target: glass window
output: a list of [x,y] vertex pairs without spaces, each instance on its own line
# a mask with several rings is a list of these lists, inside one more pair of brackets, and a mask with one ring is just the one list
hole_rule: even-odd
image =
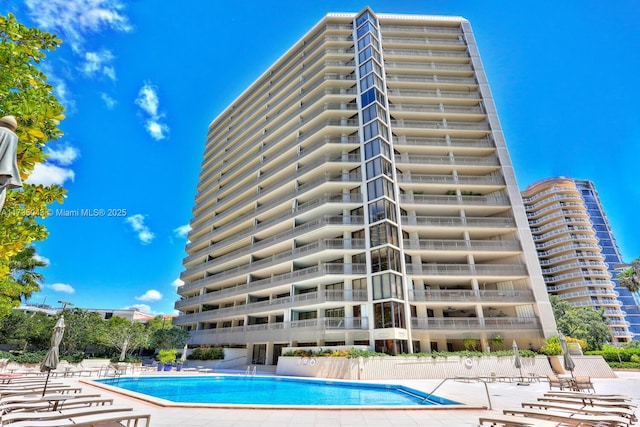
[[377,222],[381,220],[387,219],[395,223],[396,221],[395,205],[390,201],[386,199],[381,199],[369,204],[368,208],[369,210],[369,219],[370,223]]
[[379,52],[374,47],[370,46],[369,46],[362,50],[359,54],[359,62],[361,63],[372,57],[378,61],[382,60],[381,59]]
[[364,126],[363,131],[364,140],[366,141],[373,138],[377,136],[381,136],[388,140],[388,130],[387,126],[377,120]]
[[378,246],[386,244],[390,244],[395,246],[399,246],[397,226],[387,222],[383,222],[370,227],[370,242],[372,247]]
[[358,49],[359,51],[363,50],[367,46],[371,45],[379,49],[379,47],[378,40],[370,33],[367,34],[358,41]]
[[360,27],[364,22],[368,21],[370,22],[374,25],[376,25],[376,21],[374,17],[368,12],[365,12],[356,19],[356,27]]
[[366,171],[367,179],[371,179],[375,177],[384,174],[393,180],[393,169],[391,163],[387,160],[381,157],[380,157],[368,162],[366,165]]
[[400,272],[401,270],[401,260],[399,251],[393,248],[386,246],[371,251],[371,273],[374,273],[389,270]]
[[367,106],[373,102],[378,101],[381,105],[385,106],[385,97],[375,87],[361,94],[361,103],[363,107]]
[[391,149],[389,144],[379,138],[377,138],[365,144],[365,159],[369,159],[376,156],[381,154],[388,158],[391,158],[390,153]]
[[360,80],[361,90],[363,92],[374,86],[374,85],[381,89],[385,88],[384,87],[382,80],[376,74],[372,73],[371,73],[366,76]]
[[374,304],[375,328],[405,328],[404,304],[397,302],[390,301]]
[[374,34],[376,34],[376,29],[374,25],[369,21],[357,29],[357,39],[359,39],[368,32],[370,32]]
[[386,196],[392,199],[395,199],[394,194],[393,184],[390,180],[383,177],[381,177],[367,183],[368,195],[368,200],[374,200],[382,196]]

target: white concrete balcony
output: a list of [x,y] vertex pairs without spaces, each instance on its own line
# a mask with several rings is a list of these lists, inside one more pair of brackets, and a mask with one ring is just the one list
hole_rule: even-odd
[[427,57],[432,58],[452,58],[469,60],[470,56],[468,52],[458,52],[426,49],[429,46],[425,46],[425,49],[403,49],[397,48],[389,49],[383,48],[383,54],[386,61],[402,61],[414,57],[423,58]]
[[[327,225],[336,225],[341,217],[333,217],[334,223],[332,224],[330,217],[324,217],[283,233],[278,234],[235,251],[216,257],[209,261],[190,267],[181,275],[186,279],[197,276],[204,271],[211,273],[231,262],[241,259],[245,259],[246,255],[250,255],[281,242],[290,240]],[[287,251],[281,252],[265,258],[237,267],[246,269],[246,272],[251,272],[258,268],[273,266],[280,263],[294,260],[301,256],[308,256],[322,252],[340,250],[346,255],[352,251],[362,251],[366,247],[364,239],[321,239],[312,243]],[[346,224],[344,219],[338,223],[343,226]],[[357,228],[356,224],[349,224],[350,227]]]
[[[282,274],[275,274],[270,277],[262,279],[253,280],[248,283],[227,288],[221,291],[226,296],[232,296],[249,292],[250,291],[255,292],[268,289],[275,286],[285,285],[289,285],[295,282],[310,281],[327,276],[335,276],[336,280],[344,275],[362,275],[367,273],[366,264],[350,264],[321,263],[313,266]],[[189,283],[186,283],[177,290],[180,294],[206,287],[214,285],[220,280],[237,277],[242,279],[246,276],[245,272],[235,270],[229,271],[202,278]]]
[[564,255],[559,257],[555,257],[547,259],[540,259],[540,266],[553,265],[569,260],[577,260],[585,258],[597,258],[606,268],[609,264],[603,263],[604,257],[601,253],[595,252],[582,252],[579,256],[576,252],[568,255]]
[[443,240],[421,239],[417,240],[413,239],[403,239],[404,249],[408,251],[433,251],[440,252],[453,251],[476,252],[493,252],[518,253],[522,251],[520,243],[515,240],[502,240],[498,241],[490,240]]
[[380,28],[384,37],[388,34],[401,33],[412,33],[410,34],[422,33],[429,34],[427,33],[441,34],[458,35],[462,35],[461,27],[454,27],[450,28],[444,27],[432,27],[426,26],[420,27],[411,25],[411,26],[384,25]]
[[529,218],[528,221],[531,226],[539,224],[544,224],[554,219],[559,218],[564,218],[567,216],[571,216],[571,220],[581,221],[589,224],[589,219],[586,210],[567,210],[563,209],[556,212],[548,214],[541,218],[535,219]]
[[[574,308],[585,307],[611,306],[615,306],[619,307],[623,306],[621,302],[615,299],[609,299],[603,298],[605,299],[600,299],[593,301],[592,300],[586,301],[580,301],[574,302],[568,301]],[[609,314],[605,312],[605,317]]]
[[432,185],[442,185],[447,187],[466,186],[490,186],[495,187],[493,191],[504,187],[505,183],[504,177],[496,174],[475,176],[473,175],[427,175],[410,173],[404,174],[397,174],[397,182],[401,184]]
[[527,270],[525,265],[495,264],[474,264],[476,265],[462,264],[406,264],[406,274],[413,276],[431,277],[448,276],[456,276],[469,278],[476,277],[490,277],[503,278],[508,277],[514,280],[527,276]]
[[492,155],[483,157],[475,156],[429,156],[404,153],[394,156],[396,163],[403,164],[437,165],[447,165],[456,166],[460,165],[469,166],[477,166],[481,167],[490,166],[499,166],[500,164],[498,158]]
[[[536,243],[535,245],[536,249],[546,250],[546,249],[562,243],[568,243],[573,242],[579,240],[585,242],[593,242],[593,246],[598,240],[594,235],[590,235],[580,234],[578,235],[568,236],[551,240],[541,243]],[[567,248],[567,246],[563,246],[563,248]]]
[[446,331],[457,330],[479,330],[496,331],[501,332],[505,330],[534,330],[539,328],[539,322],[537,318],[533,317],[486,317],[482,318],[472,317],[440,317],[418,318],[413,317],[411,320],[411,328],[417,330],[426,330],[435,331],[442,330]]
[[550,284],[561,282],[571,279],[577,278],[594,277],[601,277],[605,280],[608,280],[611,274],[607,271],[591,270],[587,272],[578,272],[559,275],[548,276],[543,274],[545,283]]
[[404,135],[394,137],[393,141],[394,147],[414,147],[419,150],[412,149],[407,151],[422,151],[427,150],[432,151],[445,149],[450,150],[455,153],[459,151],[467,152],[471,151],[488,154],[495,151],[495,145],[489,137],[483,137],[475,139],[469,138],[439,138],[417,137],[408,137]]
[[535,211],[527,212],[527,218],[536,218],[541,216],[551,211],[561,211],[566,214],[568,212],[563,209],[568,207],[573,208],[579,208],[577,209],[571,209],[570,212],[576,211],[578,215],[588,215],[584,206],[580,203],[561,202]]
[[[271,199],[268,197],[269,193],[281,190],[278,186],[272,186],[267,189],[261,189],[247,197],[241,200],[235,199],[229,196],[223,199],[219,199],[217,203],[202,211],[193,218],[192,224],[197,223],[199,219],[202,219],[211,215],[217,215],[217,220],[236,215],[238,211],[250,204],[257,202],[259,199],[263,199],[265,203],[272,203],[279,204],[288,202],[305,193],[313,190],[318,191],[320,186],[327,183],[359,184],[363,181],[361,175],[356,174],[323,173],[325,174],[318,174],[317,177],[300,185],[293,191],[282,196]],[[327,188],[322,194],[329,192],[336,189]],[[200,229],[203,226],[198,223]],[[227,205],[227,209],[223,208]]]
[[607,297],[610,299],[616,298],[617,296],[613,289],[605,290],[607,289],[597,289],[593,290],[587,290],[557,294],[563,299],[568,300],[576,298],[593,297],[598,297],[607,299]]
[[466,91],[451,91],[435,89],[431,90],[426,89],[422,90],[412,89],[390,89],[386,92],[390,99],[399,98],[421,99],[420,100],[427,98],[439,100],[441,102],[446,102],[447,99],[451,100],[462,99],[468,101],[481,100],[480,93],[476,91],[472,92]]
[[391,75],[386,78],[386,82],[397,83],[430,83],[460,85],[475,86],[478,84],[475,78],[444,76],[429,76],[417,75],[413,76],[405,75]]
[[[564,245],[560,247],[547,250],[538,250],[538,257],[549,257],[555,254],[570,251],[571,251],[573,256],[576,254],[572,251],[578,250],[585,251],[594,251],[601,252],[602,248],[600,245],[591,243],[571,243],[573,244]],[[570,238],[566,238],[561,240],[564,242],[570,242],[574,240]],[[538,245],[535,246],[538,248]]]
[[[582,201],[582,198],[578,189],[574,188],[560,187],[562,188],[554,187],[547,190],[545,190],[528,197],[523,197],[522,201],[527,208],[534,207],[540,203],[544,204],[550,200],[573,200]],[[546,197],[552,194],[556,196],[551,197]],[[541,200],[540,202],[536,202],[536,200]]]
[[[191,332],[191,343],[196,345],[201,344],[220,344],[232,342],[239,344],[264,340],[265,334],[275,341],[303,340],[313,336],[315,340],[332,340],[336,332],[369,330],[369,318],[352,318],[321,318],[286,322],[239,326],[233,327],[199,330]],[[180,316],[174,320],[174,324],[182,326]]]
[[413,217],[402,216],[401,220],[402,226],[433,227],[445,227],[462,228],[466,229],[473,228],[483,228],[510,229],[516,227],[515,219],[506,217],[475,217],[421,216]]
[[476,291],[472,290],[409,290],[409,301],[416,302],[437,303],[458,303],[462,302],[483,303],[494,303],[503,302],[507,303],[516,302],[528,303],[534,300],[533,293],[529,290],[480,290]]
[[390,45],[431,45],[454,46],[466,48],[466,44],[464,40],[462,40],[451,38],[423,37],[384,37],[384,46],[387,47]]
[[580,269],[583,267],[596,268],[600,268],[604,270],[608,268],[606,264],[602,262],[591,261],[589,262],[575,262],[573,263],[560,265],[552,268],[543,268],[542,270],[543,274],[552,274],[557,272],[575,269]]
[[573,196],[569,194],[558,194],[553,196],[545,198],[533,204],[525,204],[525,208],[527,212],[536,212],[540,207],[552,204],[555,206],[559,205],[562,206],[566,206],[566,203],[575,203],[579,205],[582,203],[582,199],[578,196]]
[[[210,275],[228,273],[235,271],[242,271],[246,273],[250,273],[285,262],[292,261],[303,255],[307,257],[315,253],[340,250],[347,254],[353,252],[365,250],[365,243],[363,239],[352,239],[348,240],[338,239],[321,239],[307,245],[280,253],[231,268],[227,266],[237,260],[247,260],[246,254],[254,254],[261,249],[265,249],[281,241],[287,241],[327,226],[339,226],[354,230],[358,228],[358,224],[351,224],[343,218],[326,216],[309,222],[293,230],[265,239],[266,243],[259,242],[254,244],[253,250],[241,249],[245,256],[236,255],[236,253],[231,253],[204,263],[189,267],[181,275],[181,279],[186,281],[202,275],[203,271]],[[215,270],[217,265],[221,271]]]
[[543,233],[548,230],[557,228],[562,226],[564,230],[571,230],[576,228],[574,227],[586,227],[587,229],[591,229],[590,223],[587,219],[583,218],[572,218],[566,219],[563,218],[552,222],[546,223],[539,227],[530,227],[532,233],[537,234]]
[[[311,292],[303,294],[278,298],[272,298],[268,300],[227,307],[183,315],[185,321],[192,322],[201,322],[207,320],[221,319],[229,316],[248,315],[254,315],[257,313],[276,310],[284,310],[297,307],[307,307],[322,304],[328,302],[359,302],[367,300],[367,292],[356,290],[324,290],[317,292]],[[198,307],[204,304],[210,305],[220,300],[221,295],[221,291],[216,291],[194,297],[181,299],[175,303],[175,308],[181,310]]]
[[580,289],[590,287],[609,287],[614,285],[610,280],[603,279],[597,280],[584,280],[573,281],[566,283],[555,285],[551,285],[547,286],[547,291],[550,292],[556,293],[560,291],[571,289]]
[[[256,224],[252,230],[242,231],[240,235],[246,237],[280,222],[288,220],[300,215],[322,207],[328,204],[351,206],[353,207],[362,203],[362,194],[356,194],[332,193],[328,192],[318,198],[304,203],[299,203],[295,209]],[[241,223],[249,219],[255,218],[282,202],[281,200],[277,199],[269,203],[264,204],[252,211],[237,217],[233,220],[220,227],[215,227],[211,229],[220,218],[216,216],[199,226],[199,230],[212,230],[205,234],[201,235],[196,239],[192,239],[186,246],[187,252],[190,252],[199,246],[203,244],[209,245],[209,240],[213,238],[218,234],[229,230]],[[188,261],[190,262],[207,253],[207,248],[203,248],[188,257]]]
[[469,206],[473,205],[484,206],[510,206],[508,198],[500,196],[469,196],[465,195],[461,196],[431,195],[412,195],[404,194],[400,196],[400,203],[409,205],[413,204],[420,205],[452,205]]

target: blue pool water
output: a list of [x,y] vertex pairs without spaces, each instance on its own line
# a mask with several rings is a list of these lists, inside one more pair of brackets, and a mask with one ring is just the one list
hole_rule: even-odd
[[178,403],[201,403],[216,404],[308,406],[416,406],[457,404],[459,403],[431,395],[426,401],[427,394],[404,386],[319,380],[296,379],[279,377],[241,376],[194,376],[173,377],[125,377],[97,380],[97,382]]

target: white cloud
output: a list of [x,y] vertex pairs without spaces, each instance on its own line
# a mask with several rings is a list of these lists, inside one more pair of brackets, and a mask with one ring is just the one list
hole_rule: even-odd
[[137,300],[142,301],[158,301],[162,299],[162,295],[159,291],[152,289],[147,291],[142,295],[134,298]]
[[33,258],[37,261],[42,262],[46,264],[46,266],[49,266],[51,264],[50,259],[38,254],[35,254]]
[[32,173],[27,180],[28,183],[37,185],[40,184],[44,186],[57,185],[61,186],[68,180],[74,181],[75,177],[75,173],[69,169],[62,168],[58,166],[49,164],[36,164]]
[[180,280],[182,279],[176,278],[172,283],[172,285],[176,287],[180,287],[180,286],[184,285],[184,281]]
[[104,102],[106,106],[109,110],[112,110],[115,106],[117,103],[117,101],[106,93],[101,93],[101,98]]
[[173,231],[179,237],[186,237],[191,229],[190,225],[188,224],[175,228]]
[[138,235],[138,239],[144,244],[149,244],[153,240],[155,236],[145,224],[144,225],[145,216],[141,214],[136,214],[127,218],[126,221]]
[[79,68],[87,77],[92,77],[98,74],[105,76],[112,80],[115,80],[115,69],[110,64],[114,58],[113,54],[108,50],[103,50],[96,52],[86,52],[84,55],[84,61]]
[[79,150],[75,148],[68,145],[66,145],[56,150],[47,147],[45,151],[48,157],[48,161],[54,161],[59,164],[64,165],[69,165],[78,158],[79,154]]
[[156,92],[156,89],[148,83],[145,83],[139,91],[138,97],[135,102],[139,106],[148,114],[153,117],[158,115],[159,99]]
[[67,113],[71,111],[75,111],[76,107],[75,101],[72,99],[72,95],[65,80],[59,77],[53,69],[50,64],[44,63],[41,65],[43,73],[47,76],[47,82],[54,88],[53,92],[58,100],[65,108]]
[[145,121],[145,128],[150,135],[156,140],[164,139],[169,131],[169,127],[164,123],[162,121],[165,115],[159,113],[159,98],[157,94],[157,89],[146,81],[139,91],[138,96],[135,100],[135,104],[139,106],[143,113],[147,117]]
[[145,304],[134,304],[132,305],[124,308],[127,309],[135,309],[144,313],[151,314],[152,312],[151,308],[149,305]]
[[45,287],[52,289],[53,291],[71,294],[75,293],[75,290],[71,285],[62,283],[53,283],[55,284],[48,285]]
[[64,40],[71,44],[72,49],[77,53],[82,50],[86,35],[99,32],[105,29],[127,32],[131,31],[132,27],[123,11],[125,7],[125,2],[118,0],[25,0],[29,15],[41,29],[63,35]]

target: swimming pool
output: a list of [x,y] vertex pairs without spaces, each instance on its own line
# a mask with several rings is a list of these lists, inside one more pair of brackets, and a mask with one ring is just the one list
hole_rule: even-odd
[[243,376],[172,376],[170,377],[125,377],[96,380],[95,382],[174,403],[205,404],[232,406],[273,407],[309,406],[352,407],[424,407],[438,405],[458,405],[459,403],[436,396],[429,396],[425,393],[400,385],[361,383],[312,379],[299,379],[279,377]]

